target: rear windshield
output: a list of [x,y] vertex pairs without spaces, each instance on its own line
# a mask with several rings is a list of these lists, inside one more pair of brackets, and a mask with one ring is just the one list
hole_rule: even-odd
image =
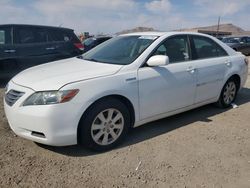
[[113,64],[126,65],[131,63],[147,48],[157,39],[157,36],[120,36],[111,39],[91,50],[82,56],[84,58],[82,59],[93,61],[104,63]]

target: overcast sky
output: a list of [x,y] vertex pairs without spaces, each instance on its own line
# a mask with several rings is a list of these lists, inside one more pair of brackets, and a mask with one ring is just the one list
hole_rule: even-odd
[[77,33],[87,31],[93,34],[102,33],[112,34],[125,29],[130,29],[139,26],[152,27],[158,30],[166,31],[175,29],[188,28],[199,26],[215,25],[219,15],[222,23],[232,23],[241,27],[246,30],[250,30],[250,0],[0,0],[0,24],[13,23],[21,23],[47,25],[58,26],[60,25],[74,29]]

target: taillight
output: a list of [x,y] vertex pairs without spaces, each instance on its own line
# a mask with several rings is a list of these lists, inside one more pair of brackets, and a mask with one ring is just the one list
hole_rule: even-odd
[[76,47],[80,50],[84,50],[84,47],[82,43],[74,43],[75,47]]
[[244,60],[246,65],[248,66],[249,62],[248,58],[245,58]]

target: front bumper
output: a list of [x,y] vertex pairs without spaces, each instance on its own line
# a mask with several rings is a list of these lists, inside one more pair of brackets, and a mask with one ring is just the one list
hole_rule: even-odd
[[22,106],[22,104],[29,96],[35,92],[32,89],[20,86],[10,81],[7,93],[11,89],[26,93],[20,98],[19,98],[13,106],[9,106],[4,99],[4,108],[7,119],[9,124],[11,128],[18,136],[40,143],[48,145],[56,146],[60,146],[71,145],[77,144],[77,130],[79,119],[78,115],[78,111],[75,105],[70,102],[65,103],[61,104],[48,105],[28,106]]

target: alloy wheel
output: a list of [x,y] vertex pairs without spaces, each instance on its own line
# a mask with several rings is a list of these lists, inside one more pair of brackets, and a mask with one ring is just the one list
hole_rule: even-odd
[[224,89],[223,95],[223,99],[224,101],[227,105],[232,103],[235,97],[236,93],[236,86],[234,82],[232,81],[230,82],[228,82]]
[[122,114],[119,110],[113,108],[109,108],[99,113],[95,118],[91,126],[91,134],[93,141],[99,145],[108,145],[114,142],[118,139],[122,132],[124,128],[124,118]]

